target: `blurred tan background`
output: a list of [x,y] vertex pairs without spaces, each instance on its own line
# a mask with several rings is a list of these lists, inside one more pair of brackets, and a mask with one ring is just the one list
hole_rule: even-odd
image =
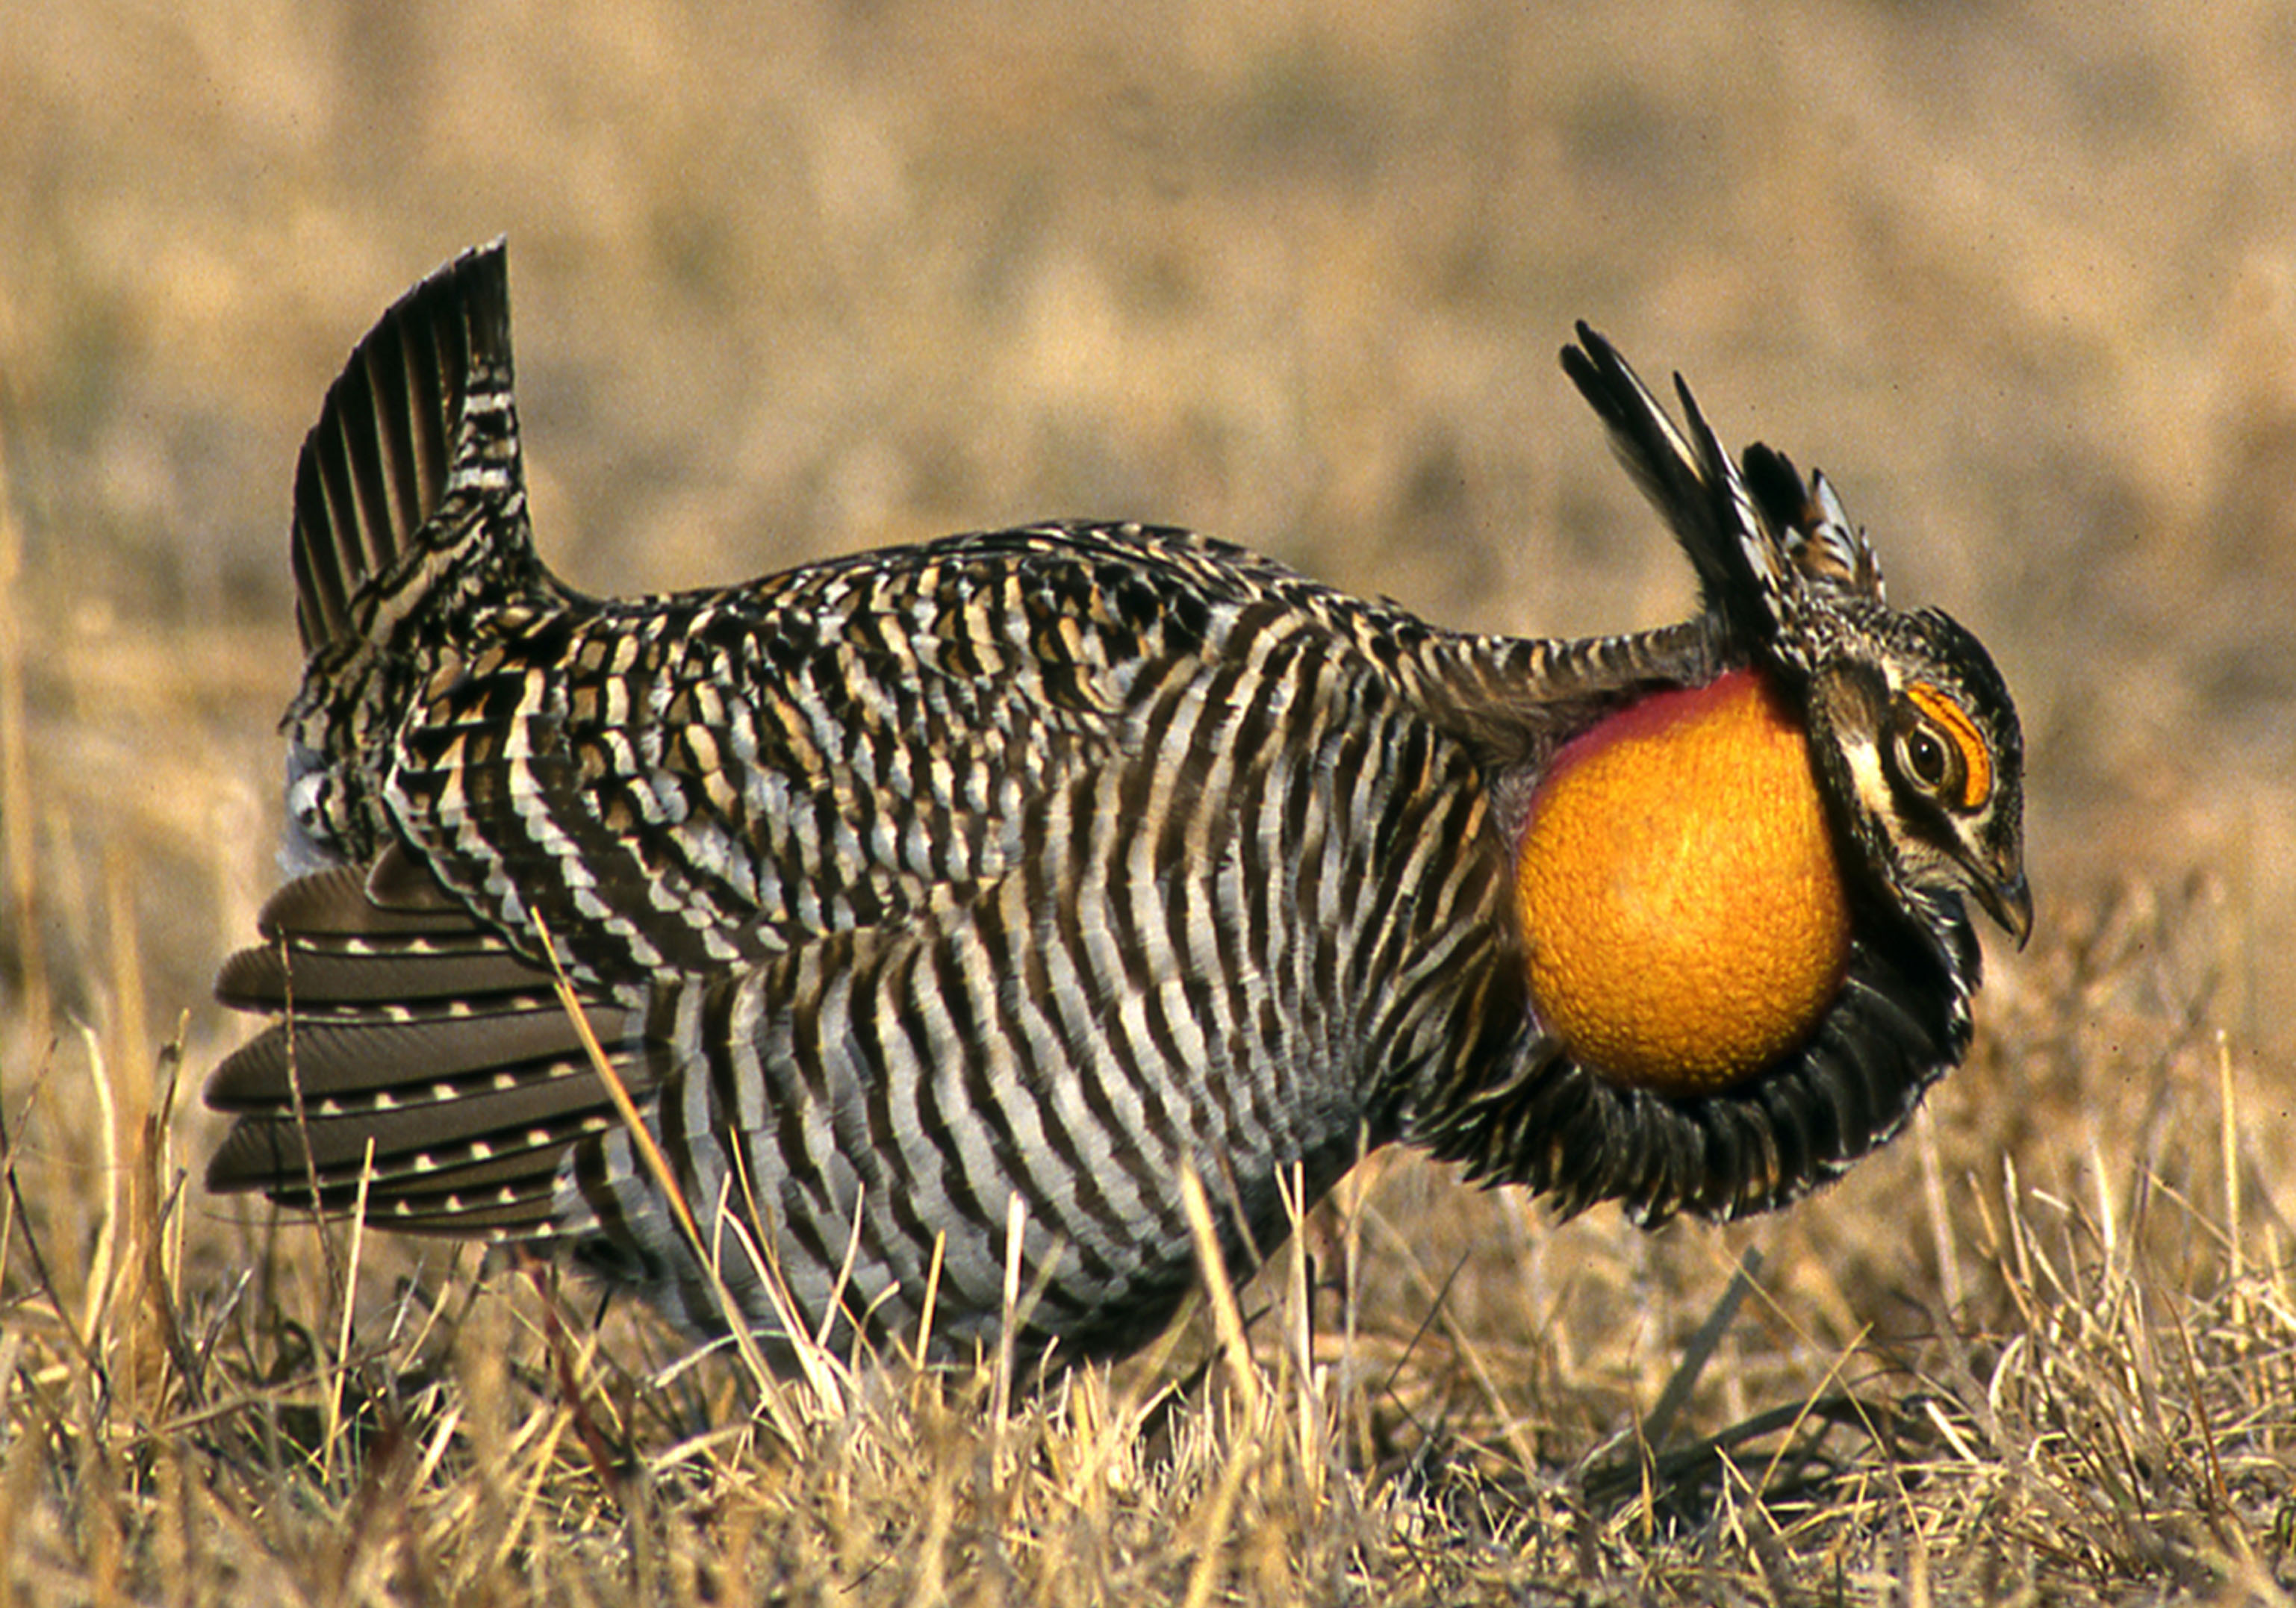
[[[468,243],[509,234],[527,439],[544,553],[577,586],[620,592],[732,579],[830,552],[1054,514],[1128,515],[1195,524],[1455,625],[1571,635],[1658,623],[1689,607],[1686,570],[1614,465],[1554,355],[1585,316],[1656,378],[1680,369],[1729,441],[1765,439],[1830,473],[1878,541],[1897,598],[1946,606],[1988,640],[2023,707],[2039,940],[2021,961],[1995,943],[1987,1020],[2070,974],[2045,962],[2117,897],[2208,883],[2199,992],[2155,1004],[2225,1024],[2276,1118],[2296,932],[2296,12],[2276,4],[2077,6],[1820,0],[1511,6],[1412,0],[1361,4],[625,4],[16,1],[0,9],[0,435],[19,569],[4,582],[17,719],[0,985],[144,1046],[192,1010],[194,1060],[237,1029],[206,1002],[207,980],[275,878],[276,717],[298,677],[283,542],[294,453],[348,348],[408,284]],[[2035,1099],[2021,1052],[1982,1057],[1954,1087],[1962,1121],[2015,1128]]]

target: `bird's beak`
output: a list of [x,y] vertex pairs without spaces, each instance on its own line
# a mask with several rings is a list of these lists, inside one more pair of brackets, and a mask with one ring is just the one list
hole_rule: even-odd
[[2021,863],[2013,863],[1995,873],[1980,872],[1972,880],[1972,894],[1990,916],[2013,939],[2021,950],[2026,946],[2034,920],[2031,893]]

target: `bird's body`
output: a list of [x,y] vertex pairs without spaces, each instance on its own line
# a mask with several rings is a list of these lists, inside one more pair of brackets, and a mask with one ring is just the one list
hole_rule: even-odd
[[[1981,649],[1940,617],[1895,615],[1852,572],[1841,587],[1852,628],[1944,667],[1882,683],[1870,744],[1805,767],[1817,792],[1898,786],[1891,723],[1916,685],[1950,704],[1959,815],[1987,816],[1981,855],[1931,833],[1960,876],[1895,885],[1918,857],[1872,846],[1853,808],[1827,794],[1847,933],[1813,998],[1730,1075],[1595,1066],[1538,998],[1523,857],[1541,781],[1557,751],[1665,693],[1741,677],[1794,721],[1849,706],[1758,600],[1733,524],[1792,525],[1768,457],[1754,493],[1693,442],[1677,473],[1718,476],[1757,501],[1669,511],[1708,587],[1706,613],[1669,630],[1562,644],[1463,636],[1322,587],[1266,559],[1180,530],[1063,523],[822,562],[729,589],[611,603],[567,590],[534,555],[520,472],[501,250],[472,253],[410,294],[360,347],[305,450],[294,546],[309,669],[287,722],[296,880],[266,910],[266,943],[234,957],[218,993],[282,1020],[220,1069],[209,1101],[242,1115],[210,1180],[339,1209],[360,1195],[383,1227],[554,1243],[647,1292],[691,1326],[912,1340],[933,1284],[933,1351],[995,1341],[1012,1272],[1033,1296],[1021,1354],[1120,1353],[1157,1332],[1196,1276],[1179,1178],[1201,1177],[1231,1260],[1246,1265],[1286,1232],[1283,1179],[1317,1198],[1366,1148],[1405,1139],[1577,1207],[1615,1196],[1643,1215],[1729,1215],[1786,1201],[1883,1140],[1966,1044],[1978,957],[1958,892],[2021,918],[2015,718]],[[559,965],[694,1218],[683,1224],[553,986]],[[1820,485],[1786,579],[1872,565]],[[1633,451],[1640,386],[1593,340],[1581,379]]]

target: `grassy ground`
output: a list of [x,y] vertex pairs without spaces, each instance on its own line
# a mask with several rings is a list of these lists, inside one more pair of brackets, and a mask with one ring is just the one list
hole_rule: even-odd
[[[1725,4],[1084,7],[1043,4],[542,6],[22,0],[0,15],[0,1590],[27,1601],[2280,1601],[2296,1576],[2296,1294],[2289,1288],[2292,1030],[2276,1009],[2296,982],[2296,25],[2276,5]],[[1605,1212],[1569,1227],[1402,1155],[1365,1167],[1239,1301],[1252,1364],[1223,1364],[1202,1315],[1161,1354],[1036,1396],[995,1377],[767,1386],[727,1358],[688,1366],[652,1322],[544,1274],[274,1220],[205,1197],[195,1178],[220,1130],[196,1090],[236,1034],[205,990],[275,877],[276,717],[297,672],[282,541],[292,453],[347,346],[403,287],[464,244],[510,234],[528,437],[545,550],[578,585],[619,592],[744,575],[825,552],[1058,513],[1190,521],[1463,626],[1576,634],[1678,616],[1689,587],[1552,360],[1578,316],[1653,372],[1685,371],[1723,429],[1822,463],[1877,537],[1898,597],[1947,605],[1989,641],[2025,710],[2038,937],[2024,956],[1994,952],[1977,1051],[1898,1146],[1776,1221],[1640,1235]]]

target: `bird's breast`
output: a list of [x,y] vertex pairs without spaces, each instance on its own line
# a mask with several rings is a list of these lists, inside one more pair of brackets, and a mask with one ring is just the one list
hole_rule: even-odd
[[1800,722],[1759,672],[1740,669],[1700,687],[1654,693],[1585,732],[1559,751],[1534,792],[1516,861],[1516,904],[1529,955],[1532,1003],[1543,1026],[1584,1064],[1620,1083],[1677,1095],[1711,1093],[1742,1079],[1800,1041],[1839,991],[1849,958],[1850,922],[1841,874]]

